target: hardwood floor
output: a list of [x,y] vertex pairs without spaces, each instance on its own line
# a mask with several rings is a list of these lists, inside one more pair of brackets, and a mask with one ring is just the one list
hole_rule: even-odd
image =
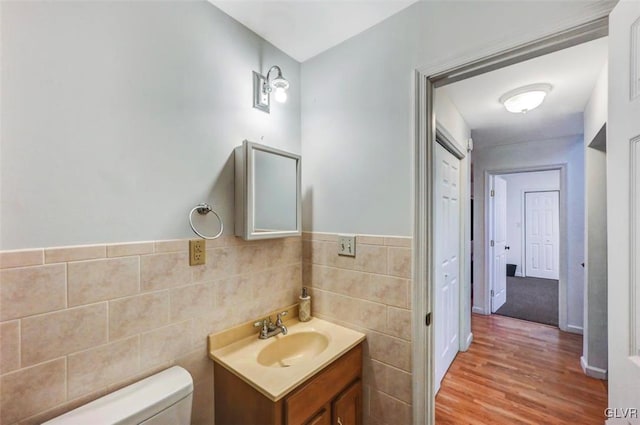
[[591,425],[603,425],[605,420],[604,413],[607,403],[607,382],[587,377],[581,370],[582,336],[563,332],[557,328],[502,316],[472,315],[472,331],[475,339],[468,352],[459,353],[444,379],[436,399],[436,425],[502,425],[526,424],[537,425],[566,425],[570,424]]

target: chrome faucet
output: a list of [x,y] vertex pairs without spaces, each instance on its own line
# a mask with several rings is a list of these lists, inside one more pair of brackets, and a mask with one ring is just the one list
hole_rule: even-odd
[[287,315],[286,311],[277,314],[277,318],[275,323],[273,323],[271,317],[266,318],[260,321],[254,323],[254,327],[260,327],[259,339],[266,339],[281,333],[284,335],[286,335],[288,331],[286,326],[283,323],[281,318]]

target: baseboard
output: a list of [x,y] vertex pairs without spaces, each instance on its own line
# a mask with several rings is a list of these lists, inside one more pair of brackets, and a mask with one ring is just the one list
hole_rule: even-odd
[[580,361],[581,366],[584,373],[588,376],[596,379],[607,380],[607,370],[606,370],[588,365],[584,357],[585,356],[581,356]]
[[465,347],[463,351],[467,351],[472,343],[473,341],[473,333],[470,332],[466,339],[465,343]]
[[566,331],[571,333],[583,335],[583,327],[572,325],[567,325],[567,329]]
[[486,315],[486,314],[483,308],[482,307],[474,306],[472,308],[472,313]]

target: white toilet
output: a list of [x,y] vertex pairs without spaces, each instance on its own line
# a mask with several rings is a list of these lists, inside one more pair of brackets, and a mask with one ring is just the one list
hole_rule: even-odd
[[161,425],[190,425],[193,385],[192,376],[183,368],[175,366],[89,403],[42,424],[45,425]]

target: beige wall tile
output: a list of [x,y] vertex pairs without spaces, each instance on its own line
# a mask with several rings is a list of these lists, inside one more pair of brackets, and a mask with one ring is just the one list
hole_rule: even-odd
[[237,254],[235,270],[242,273],[250,273],[264,270],[267,266],[267,256],[268,248],[264,245],[250,245],[246,246],[241,246],[237,248]]
[[72,399],[95,391],[133,375],[139,371],[139,337],[135,336],[128,339],[122,340],[68,356],[68,398]]
[[312,314],[318,313],[327,315],[355,325],[364,327],[370,329],[384,329],[386,325],[386,306],[380,304],[358,299],[335,294],[331,292],[313,289],[312,294]]
[[[328,260],[327,252],[329,252],[329,247],[330,245],[334,247],[338,245],[326,243],[328,242],[316,241],[315,240],[310,242],[309,248],[309,253],[304,253],[305,257],[307,254],[310,262],[314,264],[323,265],[329,265]],[[331,255],[335,254],[337,257],[337,250],[331,250]]]
[[412,401],[412,389],[411,374],[404,371],[385,364],[372,359],[365,359],[365,363],[369,366],[365,369],[367,372],[365,379],[365,383],[375,389],[386,393],[400,400],[410,404]]
[[32,266],[44,264],[44,249],[38,249],[36,250],[20,250],[0,252],[0,268],[8,268]]
[[191,325],[190,320],[151,331],[140,335],[140,360],[142,368],[148,368],[183,356],[189,352],[191,348],[191,334],[190,336]]
[[40,425],[45,422],[97,399],[107,394],[107,390],[104,388],[89,394],[67,402],[58,405],[53,408],[20,421],[18,425]]
[[135,242],[129,243],[107,245],[107,257],[115,257],[132,256],[139,255],[150,254],[154,253],[154,242]]
[[184,320],[203,315],[214,308],[215,304],[213,287],[213,283],[204,283],[202,284],[190,285],[171,289],[169,294],[170,312],[170,321],[172,322]]
[[132,295],[139,292],[139,257],[127,257],[125,258],[105,259],[68,263],[68,301],[70,306],[80,305]]
[[266,262],[265,267],[274,267],[296,263],[300,263],[302,256],[302,241],[299,239],[293,239],[289,240],[283,239],[276,239],[264,244],[266,258],[265,259]]
[[407,341],[377,332],[367,332],[367,343],[369,355],[374,359],[403,370],[409,372],[411,371],[411,344]]
[[196,320],[192,320],[192,326],[191,330],[192,336],[192,350],[206,350],[207,346],[207,339],[209,334],[216,333],[229,328],[236,324],[237,314],[230,315],[226,309],[221,308],[217,308],[203,316],[200,317]]
[[355,297],[362,298],[368,289],[371,275],[370,274],[358,271],[331,267],[314,266],[317,270],[314,279],[314,286],[322,289]]
[[180,252],[188,252],[188,239],[178,239],[175,240],[156,241],[154,245],[154,252],[157,253]]
[[107,392],[110,393],[114,392],[148,377],[158,373],[170,367],[171,367],[171,362],[167,361],[154,366],[150,368],[145,369],[141,372],[135,375],[113,384],[107,386]]
[[65,401],[66,397],[66,388],[65,383],[66,369],[65,358],[55,360],[7,374],[0,377],[0,423],[8,425],[53,407]]
[[303,240],[302,243],[302,261],[307,263],[311,263],[312,242],[309,240]]
[[172,253],[148,255],[140,257],[140,270],[141,290],[148,291],[161,289],[178,286],[185,285],[191,282],[191,271],[188,258],[188,253]]
[[20,366],[20,335],[19,320],[0,323],[0,375],[19,368]]
[[201,282],[217,280],[236,274],[238,270],[237,255],[238,247],[228,247],[224,248],[209,249],[206,253],[207,254],[206,265],[200,266],[192,267],[192,282]]
[[66,265],[62,264],[0,270],[0,320],[3,321],[12,319],[61,309],[66,307]]
[[409,341],[411,340],[411,310],[392,307],[388,307],[387,316],[387,332],[393,335]]
[[214,386],[213,381],[204,381],[195,385],[194,388],[192,410],[191,425],[214,425]]
[[384,244],[388,246],[400,247],[411,248],[412,246],[412,238],[408,237],[385,237],[384,240]]
[[22,367],[27,366],[102,344],[107,343],[107,304],[106,302],[26,318],[21,321],[21,351]]
[[45,263],[54,263],[85,260],[101,258],[106,258],[106,245],[86,245],[84,246],[74,246],[66,247],[48,248],[44,250]]
[[381,246],[363,245],[356,249],[356,253],[357,269],[360,270],[372,273],[382,274],[386,273],[387,267],[387,248]]
[[364,235],[357,235],[356,240],[356,244],[361,244],[380,245],[384,245],[384,237],[380,236]]
[[111,301],[109,303],[109,340],[115,340],[163,326],[168,323],[169,315],[169,295],[168,291],[161,291],[159,292],[149,293]]
[[384,393],[374,390],[372,390],[370,396],[370,415],[378,420],[380,424],[390,425],[411,424],[411,407],[410,405],[389,396]]
[[188,354],[176,360],[175,364],[184,368],[190,373],[195,384],[204,381],[213,382],[213,361],[208,356],[208,350],[206,349],[199,349]]
[[338,234],[334,233],[313,232],[309,235],[311,235],[311,240],[320,241],[324,241],[328,242],[337,243],[337,235]]
[[411,249],[406,248],[388,247],[388,274],[391,275],[407,278],[411,278]]
[[409,303],[409,280],[381,275],[372,274],[370,278],[369,285],[367,292],[363,294],[363,298],[395,306],[408,307]]

